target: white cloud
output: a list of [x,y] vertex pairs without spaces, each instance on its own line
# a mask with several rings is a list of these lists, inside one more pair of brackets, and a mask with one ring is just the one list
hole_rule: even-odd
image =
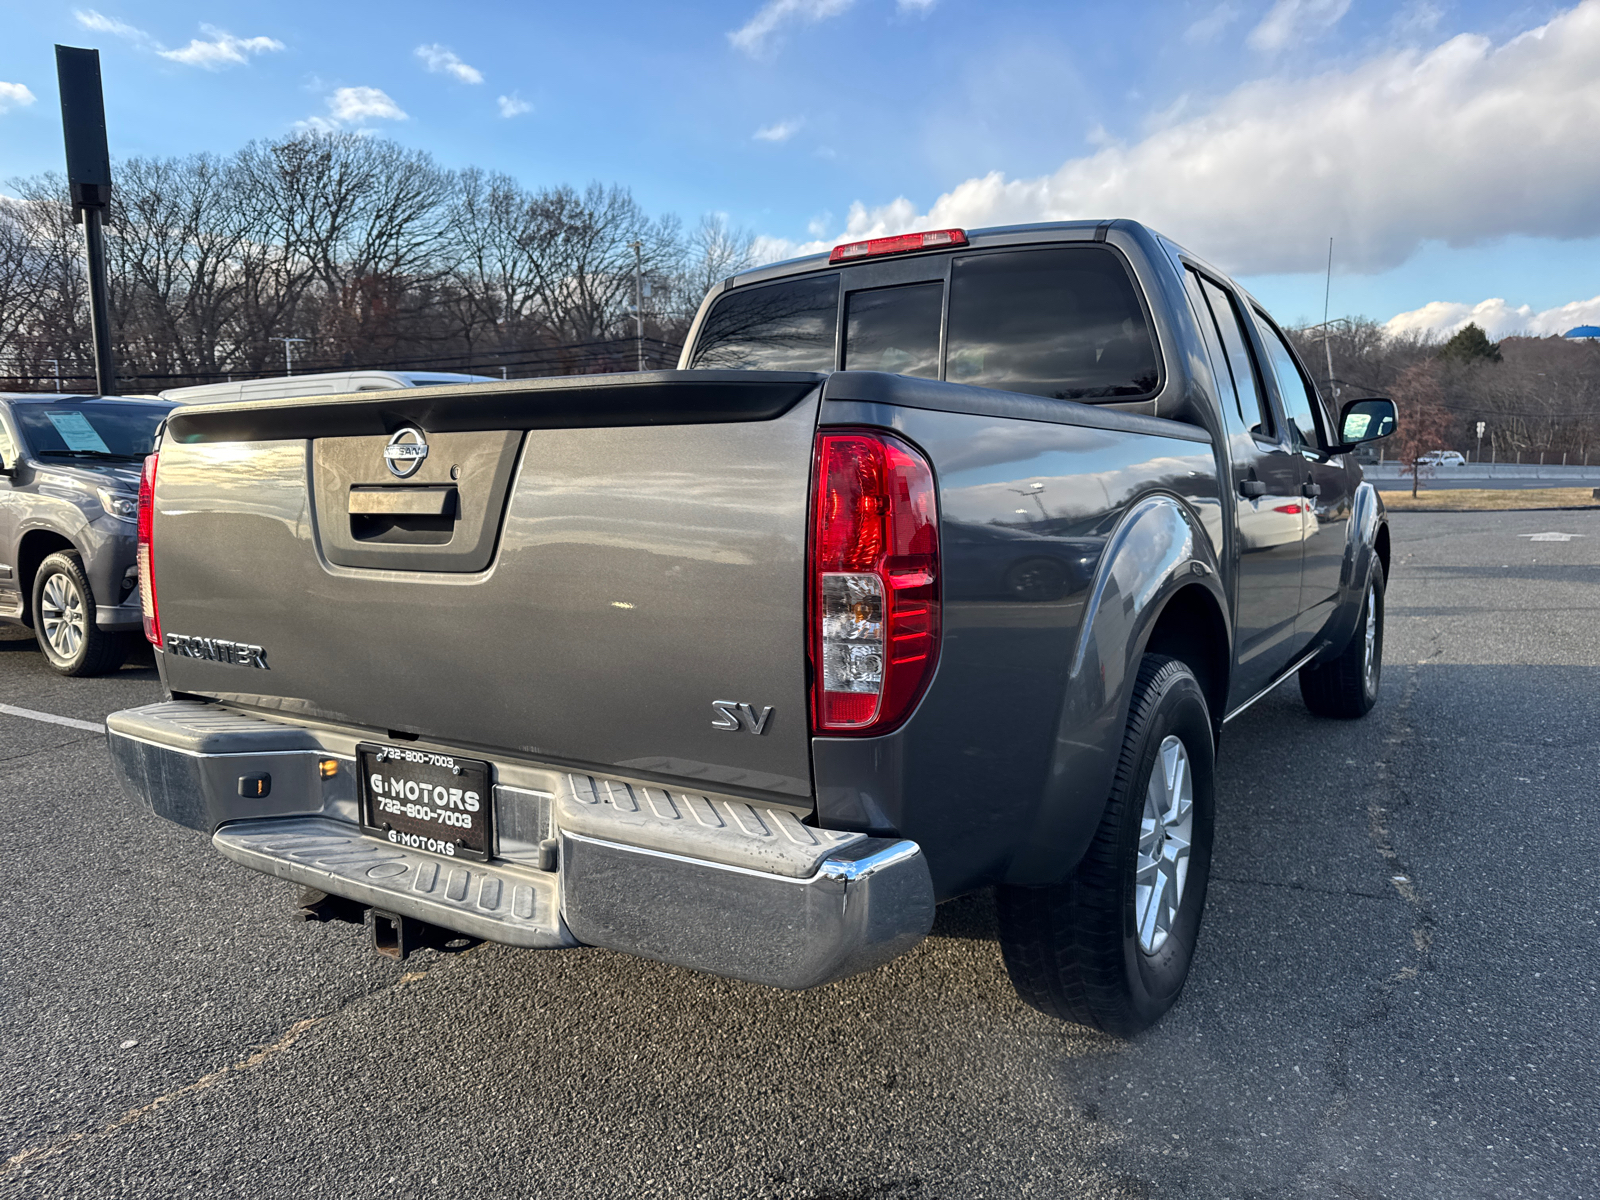
[[378,119],[401,121],[408,120],[408,115],[383,91],[372,86],[339,87],[327,98],[328,116],[314,115],[293,124],[295,129],[320,133],[338,132],[351,123],[358,127],[354,132],[365,135],[372,131],[361,127],[368,121]]
[[769,0],[743,27],[728,34],[729,41],[735,48],[753,56],[759,56],[769,48],[769,39],[784,25],[797,22],[813,23],[839,15],[851,8],[855,0]]
[[74,11],[74,17],[80,26],[88,30],[120,37],[141,48],[155,51],[159,56],[185,65],[214,70],[246,63],[251,55],[285,50],[284,43],[269,37],[239,38],[210,25],[201,25],[202,32],[211,40],[192,39],[187,46],[173,50],[165,49],[159,41],[143,30],[90,9]]
[[1266,52],[1275,52],[1312,38],[1332,28],[1348,11],[1352,0],[1277,0],[1266,16],[1250,33],[1246,42],[1254,49]]
[[922,211],[904,197],[877,208],[853,205],[842,238],[859,238],[918,229],[1117,216],[1141,219],[1233,271],[1250,274],[1321,270],[1330,234],[1346,269],[1372,273],[1401,264],[1427,239],[1465,247],[1508,235],[1571,239],[1600,235],[1600,156],[1591,152],[1600,118],[1600,0],[1589,0],[1498,47],[1482,36],[1460,35],[1426,53],[1399,49],[1318,77],[1272,78],[1246,83],[1189,119],[1156,130],[1135,144],[1109,144],[1040,178],[1009,179],[999,172],[967,179]]
[[756,140],[778,143],[786,142],[800,129],[802,122],[798,120],[787,120],[757,129],[753,135]]
[[401,121],[408,119],[408,115],[383,91],[374,87],[359,86],[338,88],[328,100],[332,120],[339,123],[350,122],[360,123],[370,119],[381,119]]
[[4,114],[14,107],[26,107],[35,103],[36,97],[26,85],[18,83],[0,82],[0,114]]
[[1198,19],[1187,28],[1185,35],[1186,40],[1195,43],[1205,43],[1214,40],[1221,32],[1240,18],[1243,14],[1242,9],[1230,0],[1225,0],[1204,16]]
[[239,38],[212,26],[202,25],[202,30],[211,40],[192,39],[187,46],[179,49],[157,51],[161,57],[187,65],[215,71],[229,66],[247,63],[251,55],[285,50],[284,43],[272,38],[261,36],[246,38]]
[[467,84],[481,84],[485,81],[482,72],[461,60],[454,52],[438,43],[416,47],[415,55],[422,60],[430,73],[448,74]]
[[512,118],[532,111],[533,106],[528,102],[520,98],[515,92],[510,95],[502,95],[498,97],[498,104],[500,115],[504,118]]
[[924,16],[931,12],[939,0],[897,0],[897,11],[903,15],[909,15]]
[[1426,333],[1445,338],[1469,323],[1476,323],[1492,340],[1512,335],[1544,336],[1564,333],[1575,326],[1600,324],[1600,295],[1590,300],[1573,302],[1541,311],[1535,311],[1528,305],[1511,306],[1503,298],[1491,298],[1475,304],[1439,301],[1432,302],[1418,309],[1396,315],[1385,324],[1390,333]]
[[91,10],[74,10],[73,14],[80,26],[91,31],[109,34],[123,38],[139,46],[152,47],[159,45],[150,35],[137,28],[90,9]]
[[1442,9],[1427,0],[1414,0],[1395,14],[1390,23],[1391,30],[1400,37],[1415,37],[1432,33],[1442,19],[1444,14]]

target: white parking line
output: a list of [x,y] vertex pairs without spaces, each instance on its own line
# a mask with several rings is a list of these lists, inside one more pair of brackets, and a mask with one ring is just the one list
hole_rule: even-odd
[[107,728],[102,724],[78,720],[4,704],[0,704],[0,714],[16,716],[47,723],[55,724],[97,733],[105,733]]

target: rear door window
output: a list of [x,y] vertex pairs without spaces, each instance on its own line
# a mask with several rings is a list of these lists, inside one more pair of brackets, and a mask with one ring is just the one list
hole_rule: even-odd
[[939,281],[851,292],[847,298],[845,369],[881,371],[928,378],[939,377],[939,339],[944,286]]
[[950,381],[1062,399],[1079,400],[1126,400],[1154,395],[1160,375],[1154,339],[1128,270],[1112,251],[1089,246],[971,255],[956,259],[952,265],[946,378]]
[[734,369],[827,372],[835,368],[839,276],[833,275],[817,278],[802,278],[742,289],[725,295],[714,304],[698,335],[691,367],[701,369]]
[[1232,377],[1240,420],[1255,435],[1265,438],[1272,437],[1273,425],[1268,404],[1242,322],[1242,315],[1231,295],[1210,279],[1200,276],[1200,284],[1222,339]]

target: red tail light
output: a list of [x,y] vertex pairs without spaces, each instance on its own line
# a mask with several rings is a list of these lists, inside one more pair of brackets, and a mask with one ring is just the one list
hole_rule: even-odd
[[163,645],[153,569],[153,531],[154,491],[159,454],[151,454],[145,458],[139,486],[137,518],[137,569],[142,608],[144,635],[156,647]]
[[930,680],[939,651],[939,545],[935,490],[930,466],[919,452],[893,436],[871,431],[825,432],[817,436],[811,538],[810,652],[813,731],[820,734],[878,734],[888,732],[910,712]]
[[968,240],[964,230],[957,228],[873,239],[838,245],[831,252],[829,262],[833,263],[945,247],[966,245]]

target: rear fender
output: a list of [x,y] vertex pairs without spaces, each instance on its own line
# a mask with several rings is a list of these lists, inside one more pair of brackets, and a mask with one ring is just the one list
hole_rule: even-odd
[[1355,631],[1368,584],[1375,569],[1381,569],[1376,546],[1378,532],[1385,519],[1382,502],[1371,482],[1362,481],[1357,487],[1354,496],[1339,584],[1339,600],[1336,611],[1325,628],[1326,646],[1316,661],[1326,662],[1342,653]]
[[1049,776],[1031,829],[1021,830],[1005,882],[1026,887],[1059,883],[1077,866],[1099,823],[1114,775],[1139,664],[1161,612],[1179,591],[1198,585],[1210,596],[1231,642],[1226,603],[1210,542],[1196,516],[1174,497],[1152,494],[1132,506],[1111,538],[1090,590],[1061,708]]

